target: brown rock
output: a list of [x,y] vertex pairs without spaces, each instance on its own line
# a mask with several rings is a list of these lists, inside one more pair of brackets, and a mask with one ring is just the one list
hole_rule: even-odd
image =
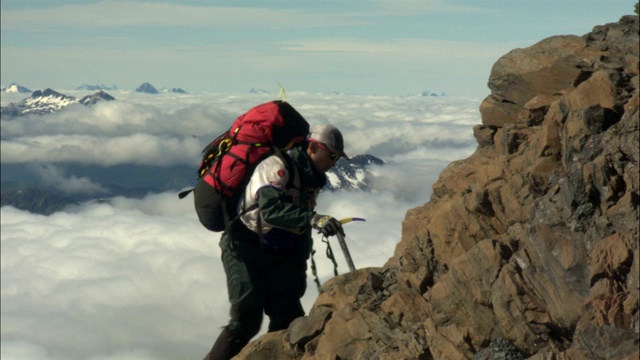
[[299,358],[299,354],[294,350],[286,340],[286,330],[280,330],[282,331],[270,332],[251,342],[246,346],[243,349],[234,359],[256,360],[269,359],[276,359],[291,360]]
[[519,112],[525,109],[524,105],[536,96],[552,97],[563,93],[571,83],[583,75],[584,69],[589,72],[590,64],[584,60],[585,48],[585,39],[575,36],[556,36],[544,40],[526,49],[516,49],[501,57],[493,66],[488,84],[493,93],[485,99],[480,107],[483,125],[503,126],[508,123],[517,121]]
[[612,278],[621,275],[625,275],[629,273],[631,265],[633,261],[633,255],[632,250],[628,248],[624,241],[619,234],[615,233],[597,243],[590,255],[590,280],[592,284],[602,278]]
[[616,88],[609,77],[611,73],[601,70],[594,73],[585,81],[581,83],[572,91],[566,96],[568,108],[577,109],[586,109],[595,106],[613,110],[615,108],[616,94]]
[[554,102],[555,98],[548,95],[542,94],[535,96],[526,103],[524,105],[524,110],[520,112],[518,121],[526,123],[526,125],[531,126],[535,126],[541,124],[552,103]]
[[489,146],[493,145],[493,135],[495,132],[495,128],[493,127],[482,125],[477,125],[473,127],[473,134],[477,141],[480,146]]
[[325,307],[317,307],[315,311],[308,316],[301,317],[293,321],[289,327],[287,336],[290,343],[294,346],[299,347],[303,347],[311,340],[320,334],[323,330],[326,323],[330,318],[333,312]]

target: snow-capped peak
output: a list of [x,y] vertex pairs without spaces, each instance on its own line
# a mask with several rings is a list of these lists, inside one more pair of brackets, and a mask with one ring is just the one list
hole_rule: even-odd
[[31,93],[31,90],[16,83],[11,83],[9,86],[2,88],[1,92],[6,93]]
[[93,94],[85,96],[80,100],[72,96],[65,95],[57,92],[49,88],[43,91],[37,90],[33,92],[31,96],[16,103],[12,103],[0,109],[0,113],[3,118],[9,118],[33,114],[43,115],[61,110],[70,105],[78,103],[85,105],[91,105],[97,102],[115,100],[112,96],[103,91],[99,91]]
[[67,106],[79,102],[76,98],[59,93],[49,88],[48,88],[43,91],[37,90],[32,93],[31,97],[25,99],[25,113],[30,113],[34,112],[36,113],[57,111]]
[[345,189],[368,190],[369,186],[369,173],[367,169],[368,165],[383,165],[383,161],[380,159],[371,155],[366,154],[364,155],[356,155],[349,160],[342,158],[337,162],[336,166],[327,172],[327,180],[326,188],[333,191]]

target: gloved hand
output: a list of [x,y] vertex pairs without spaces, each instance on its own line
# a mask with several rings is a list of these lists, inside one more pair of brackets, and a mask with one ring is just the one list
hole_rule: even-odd
[[344,233],[341,222],[336,219],[328,215],[314,214],[311,220],[311,224],[313,228],[317,230],[326,237],[333,236],[339,233],[344,236]]

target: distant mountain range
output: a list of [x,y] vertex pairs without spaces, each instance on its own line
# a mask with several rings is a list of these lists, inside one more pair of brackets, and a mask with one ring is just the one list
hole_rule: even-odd
[[[93,105],[100,101],[111,101],[116,99],[114,97],[102,90],[93,93],[80,98],[63,94],[48,88],[43,91],[37,90],[32,92],[30,97],[24,99],[17,103],[12,103],[6,106],[0,108],[0,116],[4,119],[34,114],[41,115],[59,111],[72,104]],[[150,83],[144,83],[135,91],[152,94],[157,94],[158,92]],[[31,91],[16,84],[13,84],[1,91],[6,92],[21,92],[20,89]],[[162,90],[165,92],[169,92],[187,94],[187,92],[179,88],[174,88],[170,90]]]
[[428,96],[445,96],[447,95],[443,92],[438,93],[427,91],[429,90],[425,90],[419,95],[423,97]]
[[[159,90],[147,81],[134,90],[137,92],[152,94],[165,93],[173,93],[188,94],[188,92],[178,87],[169,88],[165,87]],[[109,86],[102,84],[84,84],[74,89],[77,90],[100,91],[114,91],[120,89],[115,85]],[[16,83],[11,83],[10,85],[2,88],[0,92],[5,93],[29,93],[33,92],[29,89]]]
[[111,101],[116,99],[102,90],[95,93],[85,96],[79,99],[75,97],[59,93],[49,88],[43,91],[37,90],[32,93],[30,97],[24,99],[17,103],[12,103],[7,106],[0,108],[0,116],[4,119],[34,114],[39,115],[47,114],[61,110],[73,104],[92,105],[100,101]]
[[84,84],[76,88],[76,90],[80,90],[97,91],[101,90],[105,91],[107,90],[111,91],[118,90],[118,88],[116,85],[108,86],[101,84],[92,85],[88,84]]
[[187,94],[189,93],[181,88],[170,88],[172,89],[167,88],[163,88],[159,91],[164,92],[166,92],[182,94]]
[[[164,87],[159,90],[149,82],[144,82],[134,90],[139,93],[152,94],[167,93],[188,94],[190,93],[181,88],[177,87],[170,88]],[[101,84],[84,84],[74,89],[77,90],[100,91],[114,91],[119,89],[116,85],[108,86]],[[5,93],[31,93],[31,90],[16,83],[13,83],[8,86],[2,88],[0,92]],[[447,96],[446,92],[432,92],[427,89],[416,95],[423,97],[438,97]],[[269,94],[269,91],[261,88],[251,88],[247,93],[254,94]],[[363,95],[365,94],[346,93],[344,92],[334,91],[330,94],[339,95]],[[416,96],[415,92],[406,96]]]
[[269,91],[265,90],[266,89],[261,89],[251,88],[249,91],[250,94],[269,94]]
[[147,82],[146,82],[142,84],[134,91],[141,93],[152,94],[157,94],[161,92],[165,93],[169,93],[188,94],[188,92],[187,92],[181,88],[163,88],[159,91],[151,84]]
[[[81,193],[71,194],[57,190],[37,178],[27,164],[1,164],[2,179],[0,197],[1,206],[11,206],[35,213],[50,214],[61,210],[66,206],[92,202],[108,202],[111,197],[122,196],[133,198],[141,198],[150,193],[157,193],[176,190],[176,200],[178,191],[195,185],[195,170],[193,166],[181,165],[162,167],[131,165],[121,165],[106,167],[96,165],[56,164],[64,174],[71,174],[78,178],[85,178],[100,186],[103,192],[94,194]],[[359,155],[351,158],[351,160],[341,159],[334,168],[327,173],[328,182],[324,190],[331,191],[369,190],[371,174],[367,168],[371,165],[384,165],[382,160],[370,155]]]

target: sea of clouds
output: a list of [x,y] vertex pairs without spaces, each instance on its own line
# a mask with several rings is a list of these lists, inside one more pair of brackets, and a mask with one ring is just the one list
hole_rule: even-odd
[[[228,319],[226,282],[220,259],[219,234],[206,231],[196,219],[191,200],[177,200],[176,191],[153,193],[139,199],[118,197],[106,202],[94,202],[71,207],[46,217],[6,206],[1,208],[1,359],[91,359],[180,359],[204,357]],[[313,126],[332,122],[344,132],[347,155],[370,154],[385,160],[385,166],[370,167],[372,191],[324,192],[320,198],[317,211],[338,217],[363,217],[368,221],[345,224],[346,237],[356,268],[381,266],[390,258],[401,235],[401,224],[407,210],[426,203],[440,172],[449,162],[467,157],[477,148],[471,127],[480,123],[479,98],[341,95],[292,92],[286,98]],[[68,192],[94,192],[98,198],[104,189],[79,175],[60,172],[55,164],[74,162],[107,166],[119,164],[196,165],[205,142],[226,130],[237,116],[255,105],[276,98],[268,94],[168,94],[150,95],[121,90],[108,92],[118,100],[89,107],[74,105],[59,113],[1,121],[1,163],[30,163],[37,175]],[[325,244],[315,237],[316,261],[321,283],[333,276],[333,264],[324,256]],[[308,312],[318,293],[309,271],[307,292],[302,301]],[[330,239],[341,273],[349,271],[335,239]],[[24,94],[2,94],[2,106],[24,99]],[[80,91],[60,91],[78,97],[88,94]]]

